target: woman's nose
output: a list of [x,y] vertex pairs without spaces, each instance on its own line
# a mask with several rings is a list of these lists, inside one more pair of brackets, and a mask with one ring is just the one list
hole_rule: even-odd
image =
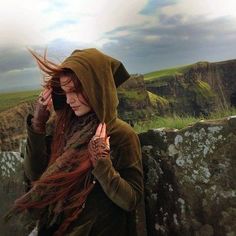
[[67,104],[70,104],[74,102],[74,100],[73,96],[72,96],[68,94],[66,96],[66,100]]

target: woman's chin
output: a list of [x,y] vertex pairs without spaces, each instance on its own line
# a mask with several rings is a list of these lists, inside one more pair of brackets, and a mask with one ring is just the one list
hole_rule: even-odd
[[85,110],[87,111],[74,110],[75,115],[79,117],[84,115],[87,114],[90,110],[89,111]]

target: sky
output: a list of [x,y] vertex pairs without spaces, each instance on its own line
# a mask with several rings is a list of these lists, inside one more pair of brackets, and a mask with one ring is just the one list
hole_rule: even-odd
[[236,0],[128,0],[69,0],[20,0],[1,1],[0,16],[0,92],[12,90],[34,88],[42,83],[42,75],[27,49],[27,47],[41,54],[47,49],[48,58],[56,63],[60,63],[74,50],[94,47],[115,58],[121,60],[130,73],[145,73],[166,68],[195,63],[199,61],[207,61],[211,62],[236,59]]

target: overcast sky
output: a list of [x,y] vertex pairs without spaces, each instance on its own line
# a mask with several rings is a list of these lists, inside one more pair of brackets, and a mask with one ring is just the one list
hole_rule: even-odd
[[35,63],[26,48],[28,47],[42,54],[46,47],[50,59],[59,63],[75,49],[95,47],[123,62],[130,73],[144,73],[164,68],[194,63],[198,61],[219,61],[231,59],[236,59],[236,0],[128,0],[69,0],[16,0],[1,1],[0,15],[0,91],[21,87],[34,86],[41,83],[41,75]]

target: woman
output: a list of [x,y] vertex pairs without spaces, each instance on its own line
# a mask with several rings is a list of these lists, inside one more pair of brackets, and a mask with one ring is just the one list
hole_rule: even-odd
[[[135,235],[132,225],[135,210],[143,194],[143,177],[140,144],[137,135],[129,125],[117,117],[117,109],[118,101],[116,87],[127,80],[129,76],[122,63],[106,55],[95,49],[75,50],[61,65],[57,65],[32,52],[40,68],[46,75],[44,90],[41,94],[36,106],[34,116],[29,115],[27,120],[28,134],[26,152],[24,162],[25,175],[32,184],[30,190],[23,196],[16,200],[12,213],[28,212],[37,222],[37,235],[104,236],[117,235]],[[46,123],[49,119],[51,100],[55,111],[55,119],[53,119],[53,131],[51,135],[46,134]]]

